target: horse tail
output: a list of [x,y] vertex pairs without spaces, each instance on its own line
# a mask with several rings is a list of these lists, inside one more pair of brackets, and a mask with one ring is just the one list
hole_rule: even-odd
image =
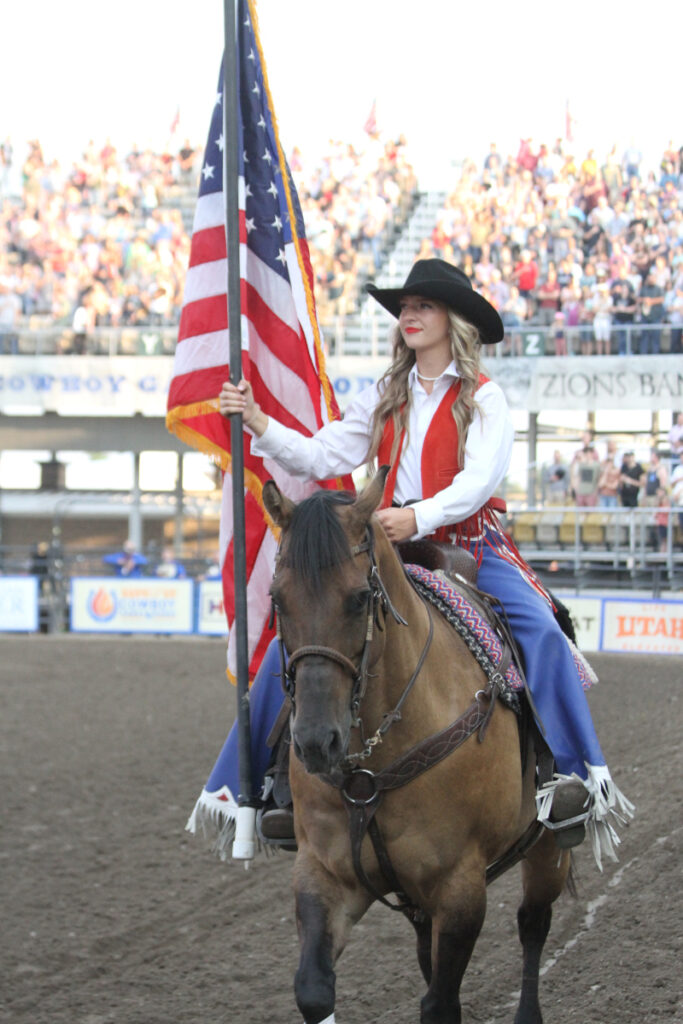
[[563,633],[571,640],[573,644],[577,645],[577,641],[575,629],[571,614],[567,606],[555,595],[549,592],[554,608],[554,612],[555,618]]

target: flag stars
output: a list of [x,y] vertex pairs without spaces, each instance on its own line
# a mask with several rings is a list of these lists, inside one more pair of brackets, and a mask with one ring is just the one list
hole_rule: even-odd
[[271,183],[268,189],[267,188],[267,192],[271,194],[275,197],[277,198],[278,194],[277,188],[274,182],[272,180]]
[[277,255],[276,259],[284,266],[286,262],[286,257],[285,252],[283,249],[279,249],[278,255]]
[[251,188],[249,183],[245,183],[245,197],[252,197],[253,195]]
[[255,82],[252,92],[257,95],[260,95],[260,86],[259,88],[258,82]]
[[205,164],[202,169],[202,174],[205,181],[213,177],[215,168],[211,165]]
[[215,140],[215,144],[219,151],[223,152],[224,148],[224,137],[222,132],[216,141]]
[[283,226],[282,221],[279,216],[276,215],[274,220],[272,223],[272,227],[276,228],[277,230],[281,231]]
[[215,105],[219,105],[222,104],[222,92],[218,92],[216,95]]
[[255,62],[256,59],[253,48],[252,48],[249,53],[247,59],[253,62]]
[[246,218],[245,224],[248,235],[256,227],[255,222],[253,218]]
[[257,123],[257,127],[264,128],[265,130],[266,126],[266,122],[263,116],[263,114],[261,114]]
[[262,157],[262,159],[268,163],[269,164],[271,164],[273,159],[272,155],[268,149],[266,149]]

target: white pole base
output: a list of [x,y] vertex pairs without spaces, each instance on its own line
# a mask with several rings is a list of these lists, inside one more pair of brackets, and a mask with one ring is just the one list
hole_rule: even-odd
[[235,835],[232,846],[232,858],[235,859],[248,861],[253,859],[255,855],[256,845],[255,820],[256,816],[256,808],[241,805],[237,810]]

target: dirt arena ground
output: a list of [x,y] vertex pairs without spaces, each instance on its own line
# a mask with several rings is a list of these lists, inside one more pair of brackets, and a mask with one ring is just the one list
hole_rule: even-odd
[[[234,715],[234,695],[225,680],[223,643],[213,639],[0,637],[1,838],[0,1021],[15,1024],[273,1024],[299,1020],[291,991],[297,948],[290,887],[291,855],[257,859],[249,872],[236,862],[220,863],[183,828]],[[543,968],[542,995],[546,1024],[683,1023],[681,936],[680,817],[683,769],[681,659],[639,656],[595,656],[600,682],[589,698],[613,775],[637,807],[637,818],[625,833],[618,864],[609,863],[601,876],[584,846],[577,851],[579,899],[564,897],[557,903]],[[423,990],[408,924],[377,906],[355,930],[338,968],[338,1024],[415,1024]],[[464,1022],[512,1021],[521,968],[514,921],[520,881],[515,870],[489,888],[489,913],[463,988]]]

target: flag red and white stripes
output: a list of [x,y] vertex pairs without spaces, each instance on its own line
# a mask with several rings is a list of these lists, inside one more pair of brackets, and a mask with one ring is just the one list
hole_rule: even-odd
[[[256,400],[266,414],[309,436],[339,413],[325,370],[322,343],[315,310],[312,272],[299,203],[279,139],[251,0],[239,0],[238,61],[240,132],[239,226],[242,334],[242,371],[252,384]],[[218,411],[218,394],[229,373],[225,196],[223,181],[222,69],[204,158],[167,413],[168,428],[193,446],[212,454],[224,469],[220,540],[220,560],[228,628],[234,620],[233,521],[229,422]],[[245,437],[245,511],[250,678],[255,674],[268,642],[269,589],[278,536],[261,505],[261,486],[271,477],[293,501],[307,496],[314,486],[289,477],[275,464],[252,456]],[[233,637],[229,638],[228,671],[235,678]],[[349,478],[326,485],[352,487]]]

